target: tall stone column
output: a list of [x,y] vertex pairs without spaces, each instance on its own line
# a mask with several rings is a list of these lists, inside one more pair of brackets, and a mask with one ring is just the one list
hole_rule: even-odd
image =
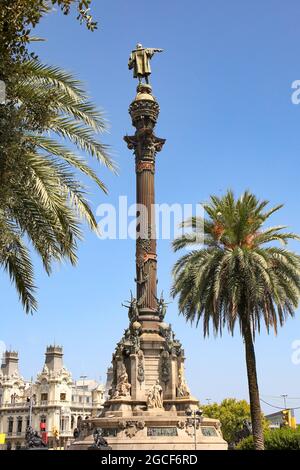
[[128,148],[133,150],[135,157],[136,179],[137,225],[136,254],[136,267],[137,303],[140,320],[153,319],[158,315],[157,294],[157,260],[156,241],[155,218],[155,191],[154,187],[155,169],[155,163],[156,155],[163,147],[165,140],[155,136],[154,131],[159,113],[159,106],[152,94],[151,86],[147,84],[139,84],[137,88],[137,95],[135,99],[131,104],[129,110],[132,120],[132,124],[136,129],[135,136],[125,136],[124,139],[127,142]]

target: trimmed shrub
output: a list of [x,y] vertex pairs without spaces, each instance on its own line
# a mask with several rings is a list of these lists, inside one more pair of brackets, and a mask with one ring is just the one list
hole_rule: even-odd
[[[282,429],[269,430],[264,433],[265,445],[265,450],[300,450],[300,430],[299,428],[295,430],[288,428],[280,428]],[[249,436],[241,441],[236,447],[237,450],[254,450],[253,437]]]

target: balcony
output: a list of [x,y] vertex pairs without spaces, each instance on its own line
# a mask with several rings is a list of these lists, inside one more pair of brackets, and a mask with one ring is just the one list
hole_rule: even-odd
[[60,431],[59,433],[60,437],[69,437],[67,438],[73,437],[73,431],[69,430],[63,430],[65,431]]
[[17,438],[21,439],[25,438],[25,432],[7,432],[7,437],[12,438]]
[[8,408],[29,408],[29,403],[26,401],[27,402],[10,403],[3,403],[0,405],[0,409],[3,408],[7,409]]
[[78,402],[71,402],[70,407],[70,408],[74,409],[78,409],[83,410],[83,409],[89,411],[96,407],[91,403],[85,403],[85,404]]
[[[46,407],[54,407],[71,406],[72,402],[66,401],[54,400],[50,400],[52,401],[46,400],[48,401],[38,401],[35,403],[33,403],[33,408]],[[30,403],[26,401],[27,402],[10,403],[0,404],[0,409],[26,409],[28,410],[30,406]],[[85,406],[86,409],[89,406]]]

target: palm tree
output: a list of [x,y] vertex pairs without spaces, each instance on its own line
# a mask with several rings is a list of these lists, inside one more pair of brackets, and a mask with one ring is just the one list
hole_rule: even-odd
[[[51,272],[52,262],[67,258],[75,265],[77,242],[82,236],[80,227],[81,221],[86,221],[92,230],[97,230],[97,224],[86,196],[86,189],[77,175],[79,171],[95,182],[102,191],[106,192],[105,185],[88,163],[85,157],[77,155],[76,150],[83,154],[91,155],[111,170],[115,171],[115,166],[108,154],[106,146],[97,140],[97,135],[106,130],[106,123],[102,114],[89,100],[80,83],[70,74],[58,68],[43,65],[36,59],[18,64],[18,75],[8,83],[7,90],[8,99],[5,106],[0,106],[0,134],[1,139],[0,154],[0,264],[9,274],[16,287],[26,312],[34,311],[37,307],[32,263],[30,255],[30,244],[41,258],[47,273]],[[65,145],[63,141],[72,146]]]
[[[256,450],[264,450],[264,445],[254,343],[256,331],[260,331],[261,322],[265,323],[268,332],[272,326],[276,333],[278,324],[282,326],[289,315],[293,316],[298,305],[300,292],[300,256],[284,248],[273,246],[272,242],[279,241],[285,246],[290,238],[300,240],[296,234],[281,232],[287,227],[281,226],[266,228],[262,227],[267,219],[283,206],[264,211],[269,201],[260,201],[252,194],[245,192],[237,201],[230,190],[223,198],[212,196],[209,204],[204,204],[204,209],[208,215],[208,219],[191,218],[182,224],[193,229],[173,242],[175,251],[188,247],[193,249],[178,260],[173,269],[174,279],[172,290],[173,297],[179,295],[179,310],[191,323],[203,320],[204,336],[209,335],[211,323],[215,335],[221,332],[226,325],[232,335],[237,321],[238,322],[245,346],[245,351],[254,442]],[[200,240],[203,246],[197,249]]]

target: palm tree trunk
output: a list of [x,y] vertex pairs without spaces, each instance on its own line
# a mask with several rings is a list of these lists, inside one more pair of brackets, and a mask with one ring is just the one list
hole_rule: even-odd
[[261,411],[256,366],[256,362],[255,353],[252,334],[250,325],[248,320],[243,326],[243,335],[245,343],[246,364],[247,368],[248,384],[249,391],[250,405],[252,428],[253,437],[255,450],[264,450],[264,442]]

